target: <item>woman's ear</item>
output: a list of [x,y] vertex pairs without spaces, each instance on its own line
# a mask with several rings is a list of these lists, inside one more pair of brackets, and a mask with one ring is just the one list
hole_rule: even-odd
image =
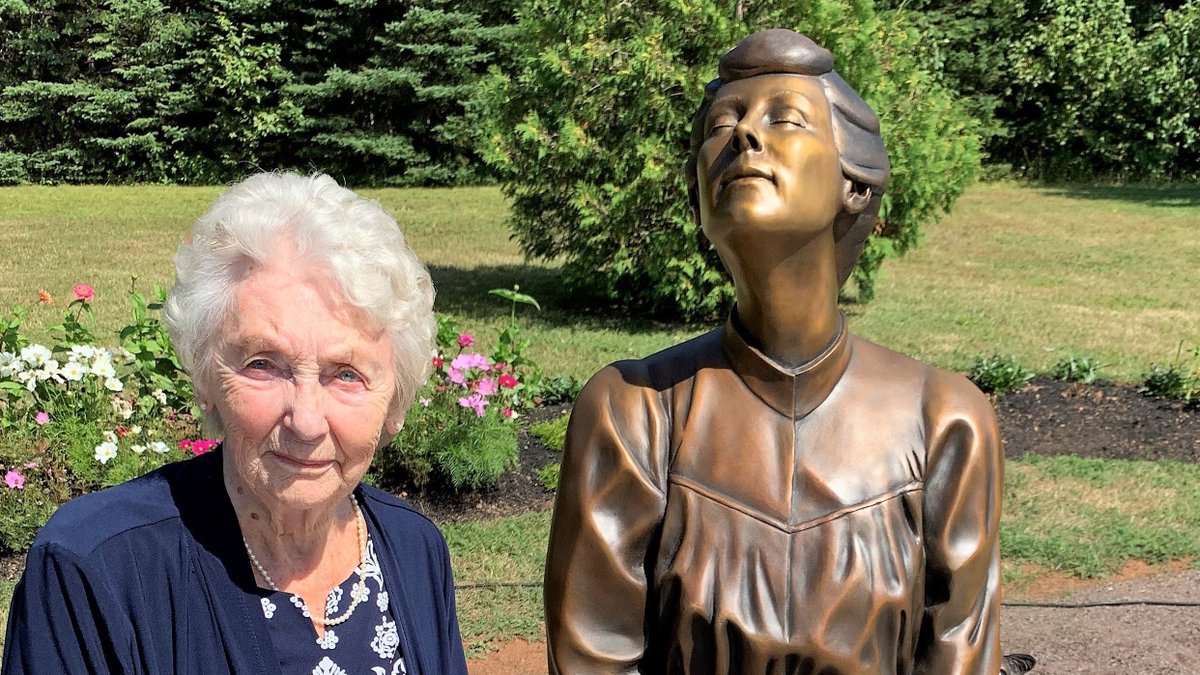
[[861,213],[866,207],[870,201],[872,193],[870,186],[866,184],[848,178],[844,178],[843,183],[843,189],[842,202],[843,208],[847,213],[854,214]]

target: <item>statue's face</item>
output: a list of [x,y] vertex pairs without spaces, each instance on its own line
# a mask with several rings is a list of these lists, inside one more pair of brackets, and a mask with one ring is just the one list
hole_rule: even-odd
[[831,225],[841,209],[844,181],[831,128],[830,107],[819,78],[778,73],[725,83],[717,92],[705,120],[705,138],[697,158],[700,218],[705,235],[722,250],[768,237],[772,245],[803,245]]

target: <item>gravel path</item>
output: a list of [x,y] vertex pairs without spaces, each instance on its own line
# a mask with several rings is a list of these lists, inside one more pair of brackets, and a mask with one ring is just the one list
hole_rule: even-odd
[[[1020,608],[1005,607],[1001,614],[1004,651],[1031,653],[1038,659],[1036,675],[1135,675],[1200,675],[1200,607],[1123,606],[1075,609]],[[1126,600],[1163,600],[1200,602],[1200,569],[1163,576],[1104,584],[1080,591],[1061,600],[1065,602]]]

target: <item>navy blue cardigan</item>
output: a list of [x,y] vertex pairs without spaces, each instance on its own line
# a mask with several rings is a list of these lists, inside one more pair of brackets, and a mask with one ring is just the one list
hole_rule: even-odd
[[[0,675],[23,673],[261,674],[281,673],[259,602],[262,595],[254,580],[234,512],[222,480],[221,453],[216,451],[184,462],[175,463],[116,487],[81,497],[62,506],[38,536],[28,556],[24,574],[14,593]],[[445,541],[432,523],[401,500],[365,485],[357,489],[370,532],[375,540],[387,588],[391,591],[408,675],[466,675],[466,664],[456,617],[453,581]]]

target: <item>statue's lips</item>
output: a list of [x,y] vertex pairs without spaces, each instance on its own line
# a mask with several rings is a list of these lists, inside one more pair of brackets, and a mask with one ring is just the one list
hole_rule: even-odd
[[771,172],[753,167],[732,167],[724,172],[718,188],[722,189],[732,184],[740,182],[750,182],[756,180],[767,180],[774,184],[774,178]]

